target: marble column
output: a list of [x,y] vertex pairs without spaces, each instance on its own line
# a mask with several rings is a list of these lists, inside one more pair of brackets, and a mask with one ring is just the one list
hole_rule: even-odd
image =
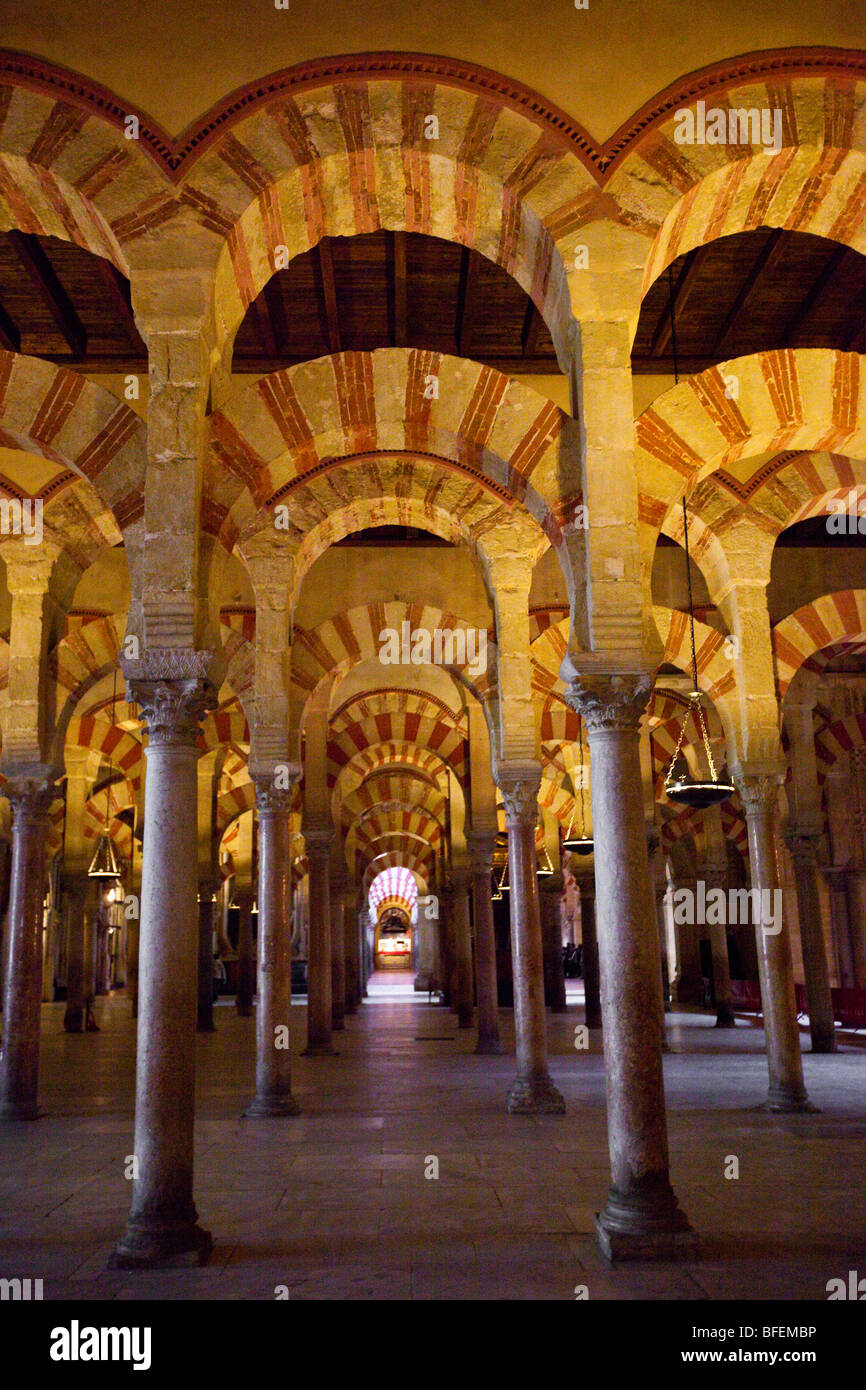
[[354,888],[348,888],[344,895],[344,915],[345,1001],[345,1014],[350,1015],[356,1014],[361,1001],[360,984],[361,971],[360,950],[360,936],[356,906],[356,896]]
[[502,792],[508,835],[509,874],[511,889],[509,896],[517,1073],[508,1095],[507,1110],[515,1114],[565,1113],[565,1101],[551,1080],[548,1070],[540,909],[536,870],[535,831],[538,813],[537,798],[540,782],[540,767],[533,762],[519,767],[500,766],[498,780]]
[[766,1108],[772,1111],[799,1111],[811,1109],[804,1083],[789,934],[775,909],[781,899],[774,827],[779,776],[775,774],[750,774],[740,771],[734,776],[746,814],[752,890],[760,890],[762,900],[768,894],[775,918],[773,924],[754,923],[769,1075],[769,1089]]
[[0,1048],[0,1120],[36,1119],[38,1080],[42,980],[42,937],[45,858],[51,806],[56,794],[51,769],[41,766],[26,775],[14,777],[10,771],[3,790],[12,807],[12,859],[4,977],[3,1033]]
[[88,893],[91,882],[84,874],[71,876],[66,885],[68,930],[67,939],[67,991],[64,1015],[64,1030],[70,1033],[82,1033],[85,1029],[85,1007],[86,951],[88,935],[86,918]]
[[236,895],[235,903],[239,912],[237,962],[238,980],[236,1000],[236,1011],[240,1017],[252,1017],[256,976],[255,947],[252,924],[252,907],[253,899],[251,891],[243,891]]
[[[719,1028],[734,1028],[736,1024],[732,1008],[732,995],[726,926],[727,908],[721,913],[722,921],[707,922],[712,961],[716,1019],[715,1026]],[[728,881],[727,867],[710,862],[701,868],[700,875],[704,880],[707,897],[713,889],[720,889],[726,893]],[[714,918],[719,914],[713,913]]]
[[495,934],[492,901],[491,878],[494,841],[494,831],[487,834],[471,834],[467,837],[470,859],[474,927],[478,1033],[475,1053],[482,1055],[497,1055],[502,1053],[499,1026],[497,969]]
[[453,895],[449,886],[444,882],[440,885],[438,894],[439,902],[439,975],[443,1005],[456,1013],[455,966],[453,943]]
[[136,1165],[128,1223],[109,1264],[120,1269],[205,1263],[213,1246],[210,1235],[199,1226],[193,1198],[195,1041],[198,975],[197,734],[205,711],[216,706],[216,688],[206,677],[214,662],[212,653],[158,650],[141,661],[124,661],[128,698],[139,705],[147,726],[146,779],[139,956],[139,1002],[134,1153]]
[[829,885],[831,918],[839,982],[842,987],[855,987],[855,977],[850,935],[850,908],[848,894],[848,869],[844,866],[829,866],[823,871]]
[[332,1005],[332,1030],[337,1031],[345,1031],[346,995],[345,907],[344,903],[345,881],[344,875],[336,871],[333,864],[331,868],[329,891],[331,911],[331,983]]
[[256,1094],[245,1114],[250,1118],[265,1118],[296,1115],[300,1108],[291,1088],[291,930],[292,902],[290,813],[292,797],[291,788],[277,788],[271,778],[256,780],[256,801],[259,827],[258,878],[259,949],[258,954],[258,999],[256,1011]]
[[591,1029],[601,1029],[602,1022],[599,959],[595,902],[595,873],[581,873],[578,879],[580,891],[582,943],[582,968],[585,997],[585,1025]]
[[545,1001],[552,1013],[563,1013],[566,1009],[566,996],[562,944],[562,919],[561,915],[562,875],[557,871],[552,877],[545,878],[539,882],[545,985]]
[[798,913],[812,1051],[820,1054],[836,1051],[835,1027],[826,951],[824,941],[819,895],[816,850],[819,837],[802,833],[790,826],[787,841],[794,865]]
[[214,910],[215,886],[208,882],[202,882],[199,886],[198,909],[198,973],[197,1032],[215,1032],[213,1012],[214,977],[213,948]]
[[612,1182],[605,1208],[595,1220],[600,1247],[609,1260],[672,1257],[694,1248],[696,1239],[671,1187],[662,1065],[662,995],[658,932],[652,909],[639,747],[639,724],[651,690],[650,677],[642,675],[586,676],[568,688],[568,699],[585,719],[591,756],[595,870],[609,1141]]
[[453,903],[453,918],[455,1001],[459,1029],[468,1029],[474,1027],[474,1002],[473,951],[469,911],[469,875],[463,870],[459,869],[454,872]]
[[306,851],[309,862],[309,886],[308,997],[308,1041],[304,1056],[334,1055],[332,1039],[331,925],[329,870],[330,846],[334,831],[329,827],[310,827],[303,829]]

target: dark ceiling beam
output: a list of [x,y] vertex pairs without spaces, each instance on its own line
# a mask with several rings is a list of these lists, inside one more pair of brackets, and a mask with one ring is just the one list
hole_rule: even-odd
[[408,297],[407,274],[407,251],[406,232],[398,230],[392,233],[394,288],[394,346],[406,347],[408,339]]
[[262,330],[272,337],[276,347],[275,357],[286,353],[289,339],[282,285],[281,271],[268,280],[263,291],[264,300],[262,318],[267,318],[267,326],[262,325]]
[[69,345],[71,354],[78,359],[86,356],[87,338],[85,330],[67,294],[40,244],[37,236],[13,230],[7,233],[7,244],[12,247],[22,269],[47,306],[58,329]]
[[465,357],[469,355],[469,341],[471,334],[473,312],[477,296],[477,288],[481,264],[481,257],[473,248],[463,247],[461,258],[458,291],[458,299],[455,332],[457,356]]
[[522,352],[524,357],[534,357],[538,355],[538,345],[541,332],[544,325],[542,317],[533,301],[529,300],[527,304],[521,335]]
[[[675,278],[673,297],[675,318],[679,321],[697,284],[701,266],[712,243],[698,248],[686,255],[683,265]],[[665,272],[665,292],[664,307],[652,337],[649,351],[651,357],[661,357],[666,354],[672,342],[673,328],[670,311],[671,303],[667,287],[667,272]]]
[[250,304],[248,312],[251,317],[256,336],[266,357],[275,358],[279,356],[279,349],[274,331],[273,321],[265,295],[262,293]]
[[726,346],[735,335],[738,322],[759,285],[762,278],[780,257],[786,246],[785,229],[777,228],[770,233],[742,284],[738,294],[726,317],[718,334],[713,349],[713,355],[721,360],[725,355]]
[[317,248],[325,308],[325,321],[326,337],[330,353],[338,353],[342,351],[337,299],[331,245],[328,238],[324,238],[318,242]]
[[838,245],[833,251],[824,268],[796,309],[784,328],[781,341],[786,348],[793,346],[793,341],[835,275],[846,256],[848,248],[844,245]]
[[93,259],[94,265],[114,311],[132,343],[139,345],[141,339],[132,308],[130,287],[129,282],[114,265],[103,257],[98,256]]
[[21,332],[6,310],[0,302],[0,346],[8,351],[21,352]]
[[[674,364],[672,355],[656,358],[634,355],[631,361],[633,375],[674,375]],[[701,372],[718,364],[720,358],[713,356],[686,356],[678,355],[677,367],[680,375],[690,375]]]
[[862,319],[848,338],[844,346],[844,350],[860,353],[866,352],[866,319]]

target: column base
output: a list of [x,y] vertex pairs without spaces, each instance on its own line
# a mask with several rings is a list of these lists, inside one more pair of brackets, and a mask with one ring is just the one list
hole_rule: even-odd
[[7,1100],[0,1102],[0,1121],[36,1120],[39,1116],[40,1112],[37,1100]]
[[810,1051],[814,1054],[824,1054],[835,1053],[837,1049],[835,1037],[831,1038],[812,1038]]
[[717,1015],[715,1025],[716,1028],[726,1028],[731,1029],[736,1027],[736,1019],[730,1008],[726,1004],[717,1005]]
[[474,1017],[465,1017],[461,1019],[458,1014],[458,1020],[457,1027],[462,1030],[473,1029],[475,1025],[474,1021]]
[[72,1034],[79,1034],[85,1032],[84,1023],[84,1012],[83,1008],[77,1008],[72,1010],[67,1010],[64,1016],[63,1026],[65,1032]]
[[196,1029],[197,1033],[212,1033],[216,1031],[215,1025],[212,1019],[205,1021],[198,1021]]
[[567,1012],[567,1004],[564,1002],[556,1002],[550,1006],[550,1012],[553,1014],[563,1014]]
[[503,1045],[499,1039],[486,1039],[479,1037],[474,1050],[475,1055],[503,1055],[504,1051]]
[[609,1261],[683,1259],[695,1258],[699,1248],[699,1239],[679,1205],[668,1182],[657,1182],[626,1196],[611,1188],[604,1211],[596,1215],[595,1223],[598,1246]]
[[353,1000],[352,1002],[347,1002],[345,1009],[345,1015],[348,1016],[355,1015],[357,1012],[357,1007]]
[[345,1024],[342,1017],[338,1020],[332,1021],[332,1031],[345,1031]]
[[237,1016],[244,1017],[251,1017],[253,1014],[253,1008],[251,1003],[249,1006],[245,1005],[241,1006],[236,1004],[236,1010]]
[[291,1094],[283,1096],[265,1097],[256,1096],[241,1118],[255,1119],[260,1118],[292,1117],[301,1113],[301,1108],[296,1098]]
[[300,1055],[309,1057],[320,1056],[338,1056],[339,1054],[330,1043],[309,1043],[305,1049],[304,1048]]
[[108,1269],[151,1269],[199,1266],[207,1263],[213,1248],[212,1236],[194,1221],[190,1223],[150,1223],[139,1225],[130,1221],[108,1262]]
[[509,1090],[507,1101],[507,1112],[511,1114],[564,1114],[566,1110],[565,1100],[547,1075],[528,1078],[517,1077]]
[[771,1086],[767,1100],[758,1106],[759,1110],[771,1113],[820,1113],[820,1109],[810,1101],[805,1090],[793,1092],[787,1088],[775,1087]]

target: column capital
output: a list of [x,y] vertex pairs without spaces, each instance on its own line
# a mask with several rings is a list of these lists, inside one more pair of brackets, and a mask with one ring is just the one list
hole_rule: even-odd
[[61,552],[60,547],[53,542],[43,539],[38,545],[34,545],[30,537],[21,539],[16,537],[5,541],[2,547],[2,556],[4,563],[7,589],[13,598],[25,595],[44,595],[48,591],[57,559]]
[[56,769],[47,765],[35,765],[16,770],[11,767],[6,770],[6,781],[1,791],[9,800],[12,810],[13,826],[26,825],[45,825],[48,821],[52,804],[59,794],[55,785]]
[[727,888],[728,872],[727,866],[713,861],[709,861],[698,868],[697,877],[703,880],[707,888]]
[[820,832],[815,832],[812,828],[806,827],[789,826],[784,838],[786,845],[796,866],[809,867],[817,867],[817,853],[821,837]]
[[524,762],[502,763],[498,765],[496,780],[501,791],[508,825],[535,825],[538,818],[538,806],[537,801],[541,778],[541,764],[528,760]]
[[326,825],[308,825],[302,827],[306,855],[310,860],[319,859],[329,860],[330,848],[334,835],[333,827]]
[[733,779],[747,816],[767,814],[775,808],[778,790],[784,780],[784,771],[769,769],[751,772],[739,766],[733,769]]
[[294,787],[300,776],[300,768],[289,768],[288,786],[281,785],[282,777],[278,783],[279,770],[275,769],[269,776],[255,775],[254,782],[257,810],[259,817],[289,812],[294,798]]
[[495,841],[495,830],[488,832],[475,831],[467,834],[466,839],[469,856],[470,867],[473,874],[485,874],[489,875],[492,871],[492,864]]
[[599,732],[625,732],[636,731],[649,700],[652,689],[652,676],[647,672],[580,675],[566,687],[565,698],[585,721],[588,734]]
[[195,746],[201,719],[208,710],[216,707],[218,687],[222,673],[221,664],[214,652],[177,648],[153,648],[146,656],[138,659],[121,658],[120,664],[126,681],[128,699],[140,705],[146,725],[150,745]]

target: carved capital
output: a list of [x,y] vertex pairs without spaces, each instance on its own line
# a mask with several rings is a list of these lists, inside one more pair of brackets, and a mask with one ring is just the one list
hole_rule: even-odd
[[727,866],[723,866],[710,862],[700,867],[698,877],[703,880],[708,890],[716,888],[726,889],[728,884],[728,873]]
[[797,868],[817,868],[817,854],[820,836],[807,833],[800,829],[790,827],[785,836],[785,843]]
[[520,765],[501,765],[498,772],[498,783],[502,793],[507,824],[509,828],[520,826],[534,827],[538,818],[538,793],[540,788],[541,770],[539,763],[528,762]]
[[302,827],[306,855],[311,860],[328,860],[330,852],[330,847],[334,837],[334,831],[331,826],[317,825]]
[[274,778],[255,778],[255,787],[256,805],[259,818],[290,813],[293,797],[293,786],[284,787],[277,785]]
[[13,828],[47,826],[52,805],[59,793],[54,784],[54,769],[40,775],[35,768],[25,774],[9,777],[1,790],[8,799],[12,810]]
[[494,848],[494,833],[473,832],[466,836],[471,872],[475,875],[485,875],[489,876],[492,871],[492,864]]
[[139,660],[122,658],[120,663],[126,682],[128,699],[140,706],[147,727],[149,746],[195,746],[201,720],[207,711],[216,707],[221,668],[214,652],[200,652],[187,649],[154,648]]
[[775,809],[778,789],[783,780],[783,774],[776,772],[765,772],[754,774],[734,771],[734,781],[747,816],[758,816],[770,814]]
[[652,677],[646,672],[632,674],[614,675],[590,675],[580,676],[566,687],[565,698],[585,721],[588,735],[598,732],[631,732],[639,729],[640,719],[646,708],[652,689]]

